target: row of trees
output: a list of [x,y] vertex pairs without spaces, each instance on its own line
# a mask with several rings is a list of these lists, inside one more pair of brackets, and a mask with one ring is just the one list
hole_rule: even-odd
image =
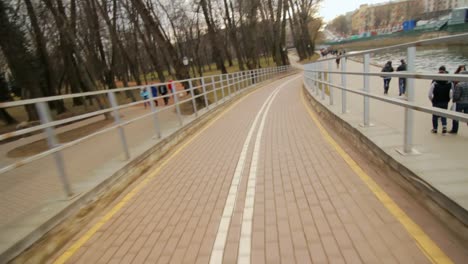
[[[169,75],[177,79],[186,79],[190,77],[189,68],[183,65],[183,57],[189,57],[198,75],[203,75],[204,67],[216,62],[216,68],[223,73],[227,73],[226,64],[232,65],[235,59],[241,70],[258,68],[261,56],[272,57],[276,65],[290,64],[286,53],[286,31],[288,26],[292,33],[295,46],[301,59],[307,58],[313,51],[315,35],[322,24],[314,17],[319,0],[126,0],[12,0],[0,2],[0,33],[1,61],[5,61],[7,65],[0,65],[0,76],[6,71],[10,72],[17,86],[21,88],[22,99],[115,88],[117,79],[125,86],[131,81],[141,84],[148,81],[148,74],[155,74],[160,82],[165,82]],[[57,101],[50,106],[59,113],[68,111],[62,101]],[[28,110],[28,120],[38,119],[34,108]],[[81,105],[87,102],[80,98],[75,98],[74,105]],[[97,104],[102,104],[98,98],[94,98]]]

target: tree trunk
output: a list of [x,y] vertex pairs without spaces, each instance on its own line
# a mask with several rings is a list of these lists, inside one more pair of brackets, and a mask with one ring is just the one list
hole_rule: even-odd
[[227,0],[224,0],[224,4],[227,23],[227,28],[229,32],[230,37],[233,44],[240,71],[245,71],[243,56],[242,57],[241,47],[237,37],[237,32],[234,24],[233,17],[232,19],[229,11],[230,6],[232,12],[231,13],[233,13],[233,6],[231,1],[229,1],[229,6],[228,6]]
[[[26,99],[31,98],[35,98],[43,96],[38,80],[41,78],[40,65],[36,57],[28,49],[24,34],[21,30],[19,26],[9,19],[7,12],[8,5],[4,1],[0,1],[0,46],[16,82],[22,89],[23,98]],[[37,120],[38,116],[34,106],[27,106],[28,120],[30,121]]]
[[[46,46],[46,42],[42,31],[39,26],[39,24],[35,13],[34,8],[30,0],[24,0],[30,20],[31,24],[34,34],[34,38],[36,46],[36,50],[37,56],[41,65],[42,72],[41,73],[43,82],[43,86],[42,93],[46,96],[55,96],[57,91],[55,83],[55,79]],[[52,101],[51,104],[52,108],[56,109],[58,114],[62,113],[66,111],[63,100]]]
[[[162,49],[162,53],[168,63],[170,63],[169,67],[173,67],[175,74],[178,79],[188,79],[190,76],[187,68],[182,63],[182,59],[178,55],[176,50],[169,39],[165,36],[161,29],[160,23],[152,17],[150,12],[146,7],[142,0],[131,0],[131,1],[143,20],[146,25],[151,31],[158,45]],[[188,88],[187,84],[185,87]]]
[[221,70],[222,74],[226,74],[228,72],[227,71],[224,64],[224,58],[222,57],[222,53],[219,45],[220,45],[218,41],[217,40],[217,34],[214,23],[210,17],[210,14],[208,8],[207,0],[201,0],[200,3],[201,6],[203,11],[208,30],[208,35],[210,39],[212,48],[213,56],[215,60],[217,67],[218,70]]

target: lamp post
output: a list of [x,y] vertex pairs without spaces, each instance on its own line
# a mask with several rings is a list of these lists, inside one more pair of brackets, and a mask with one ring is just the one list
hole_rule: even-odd
[[308,57],[310,60],[311,54],[310,50],[311,46],[310,44],[307,45],[308,49],[307,51],[308,53]]

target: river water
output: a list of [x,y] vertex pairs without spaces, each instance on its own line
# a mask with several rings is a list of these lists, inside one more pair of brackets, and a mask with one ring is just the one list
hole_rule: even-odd
[[[459,65],[468,65],[468,43],[467,45],[451,46],[423,47],[418,47],[416,51],[416,57],[415,64],[417,72],[432,73],[436,73],[441,65],[444,65],[449,73],[453,73]],[[406,59],[406,50],[396,50],[391,52],[371,54],[371,63],[382,66],[388,61],[391,60],[394,68],[400,65],[400,59]]]

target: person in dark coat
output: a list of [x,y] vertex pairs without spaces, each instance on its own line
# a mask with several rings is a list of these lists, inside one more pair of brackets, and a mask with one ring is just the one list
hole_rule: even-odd
[[156,107],[157,105],[158,107],[158,99],[157,101],[158,94],[158,90],[156,86],[154,84],[152,87],[151,85],[151,90],[152,96]]
[[[447,109],[450,99],[450,93],[453,88],[453,84],[451,81],[441,80],[434,80],[431,85],[428,96],[432,103],[432,106],[438,108]],[[447,133],[447,121],[446,117],[442,117],[436,115],[432,115],[432,119],[433,129],[430,131],[433,133],[437,133],[438,125],[438,121],[439,117],[441,118],[442,126],[443,126],[442,131],[443,134]],[[441,66],[439,69],[439,74],[447,74],[445,66]]]
[[[406,78],[399,78],[399,96],[401,96],[406,93]],[[401,60],[401,65],[397,67],[397,72],[400,71],[407,71],[407,65],[404,59]]]
[[[455,110],[457,112],[462,112],[466,114],[468,114],[468,82],[465,82],[461,81],[463,82],[458,82],[454,87],[452,100],[455,105],[456,103]],[[452,126],[452,130],[448,132],[451,134],[456,134],[458,133],[459,125],[459,121],[457,120],[453,120]],[[461,74],[468,75],[468,71],[462,71],[458,73]]]
[[[383,77],[384,83],[384,94],[388,94],[389,86],[391,79],[391,77],[385,76]],[[394,72],[394,70],[392,66],[392,62],[390,61],[388,61],[382,69],[381,73],[382,72]]]
[[164,96],[163,98],[165,105],[168,105],[169,101],[169,96],[165,96],[165,95],[169,94],[168,93],[168,89],[166,85],[163,85],[159,86],[159,92],[161,96]]

